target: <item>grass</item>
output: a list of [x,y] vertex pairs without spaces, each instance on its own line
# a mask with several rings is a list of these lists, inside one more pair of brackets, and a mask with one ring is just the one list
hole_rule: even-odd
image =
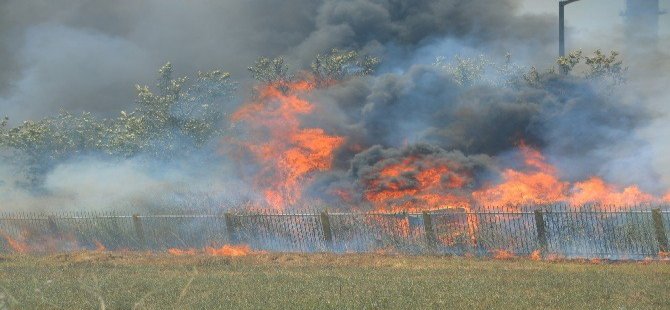
[[397,309],[420,308],[435,309],[458,308],[478,309],[499,308],[619,308],[670,308],[670,264],[661,262],[590,263],[586,262],[541,262],[524,259],[501,260],[421,256],[396,256],[373,254],[267,254],[230,258],[199,255],[177,257],[160,254],[82,252],[47,256],[29,256],[13,255],[0,257],[0,309],[233,309],[244,308],[267,309]]

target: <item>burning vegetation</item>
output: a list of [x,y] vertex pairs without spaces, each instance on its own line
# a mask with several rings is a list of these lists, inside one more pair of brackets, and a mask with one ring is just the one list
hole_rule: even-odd
[[[432,67],[415,66],[403,75],[371,76],[380,59],[360,55],[356,52],[334,50],[316,58],[309,71],[290,72],[282,58],[261,58],[249,69],[258,81],[251,98],[227,115],[213,110],[210,105],[226,97],[232,86],[227,73],[219,71],[201,74],[191,87],[182,86],[186,79],[173,79],[171,64],[161,68],[157,94],[145,87],[139,87],[138,111],[123,113],[109,131],[104,131],[87,115],[83,118],[64,117],[77,128],[90,127],[97,136],[78,131],[82,138],[99,140],[99,144],[86,151],[41,144],[36,150],[29,141],[59,141],[50,135],[57,134],[70,139],[80,139],[66,132],[70,127],[60,127],[66,119],[48,119],[1,131],[0,140],[5,147],[22,151],[47,171],[71,152],[96,153],[96,148],[110,156],[135,156],[148,150],[161,157],[186,159],[199,147],[206,149],[207,141],[218,139],[218,159],[222,165],[236,167],[220,178],[239,178],[250,194],[235,199],[247,199],[256,209],[293,210],[325,204],[356,211],[409,212],[457,208],[476,208],[568,204],[577,208],[586,204],[628,206],[670,201],[670,194],[646,192],[637,184],[609,182],[595,171],[564,173],[553,161],[564,167],[572,162],[554,154],[547,159],[542,148],[580,153],[550,139],[557,134],[567,135],[566,139],[577,139],[563,123],[576,121],[572,113],[586,114],[592,119],[604,119],[599,123],[576,125],[597,128],[589,139],[620,140],[622,128],[616,128],[603,113],[614,114],[633,126],[642,116],[616,100],[602,82],[620,83],[621,63],[599,52],[593,58],[585,57],[591,69],[584,75],[562,75],[553,71],[539,72],[534,68],[527,72],[497,71],[500,81],[482,80],[482,68],[472,71],[473,62],[457,58],[455,64],[445,65],[441,62]],[[513,118],[498,127],[475,128],[471,125],[492,121],[492,113]],[[580,54],[572,54],[558,63],[569,73],[584,57]],[[575,103],[568,105],[556,98],[558,93],[578,96]],[[28,171],[40,187],[40,169]],[[47,161],[39,158],[57,150],[58,154]],[[220,122],[228,122],[229,128],[221,130],[214,128]],[[191,149],[181,153],[181,141],[187,141]],[[533,119],[543,119],[547,125],[534,127]],[[162,137],[154,133],[175,131],[179,134]],[[351,95],[353,85],[366,96]],[[173,111],[191,110],[187,117]],[[588,88],[590,93],[583,99],[585,91],[574,85]],[[73,140],[64,142],[71,146],[80,144]],[[434,105],[433,100],[442,101],[443,106]],[[485,107],[481,106],[482,100],[491,102]],[[171,123],[179,124],[177,128],[168,128]],[[407,106],[410,99],[417,108]],[[508,57],[505,69],[512,66]],[[524,103],[509,103],[520,99]]]
[[188,249],[170,248],[167,251],[168,254],[176,256],[190,256],[197,255],[201,253],[211,256],[236,257],[242,256],[246,256],[252,254],[264,254],[267,252],[261,251],[256,251],[252,250],[251,246],[246,244],[232,245],[227,244],[220,247],[207,246],[201,251],[191,248]]
[[334,153],[344,143],[344,138],[327,134],[322,128],[303,128],[300,116],[316,113],[314,105],[303,97],[314,88],[314,84],[306,81],[287,83],[273,83],[262,87],[253,102],[247,103],[232,115],[231,120],[236,126],[244,126],[244,132],[240,138],[234,138],[234,143],[239,146],[235,157],[242,162],[250,158],[258,169],[251,181],[263,195],[268,206],[280,210],[298,203],[302,197],[302,192],[309,177],[313,174],[331,169]]
[[[660,146],[656,137],[644,137],[640,132],[657,122],[651,102],[666,94],[644,97],[626,83],[627,70],[615,52],[607,54],[597,50],[590,56],[577,51],[556,60],[555,65],[542,71],[531,64],[550,56],[544,54],[551,22],[539,17],[532,19],[499,9],[491,10],[486,1],[466,1],[478,14],[461,11],[461,5],[435,5],[434,1],[379,3],[362,7],[358,1],[336,6],[332,0],[300,5],[300,9],[315,11],[313,20],[293,19],[296,29],[276,22],[279,33],[296,36],[285,50],[295,69],[284,59],[233,54],[236,69],[244,57],[250,79],[218,69],[178,78],[171,63],[161,66],[155,87],[137,85],[135,105],[105,119],[91,113],[65,112],[39,120],[13,124],[7,117],[0,122],[0,192],[2,208],[45,211],[69,208],[123,209],[130,214],[176,209],[214,209],[223,214],[233,209],[299,212],[314,210],[320,221],[330,225],[327,212],[390,214],[400,236],[410,238],[420,225],[431,228],[430,217],[418,219],[422,212],[462,211],[466,214],[504,209],[514,211],[551,210],[551,205],[567,205],[569,210],[622,210],[642,205],[670,203],[667,162],[657,159]],[[76,248],[80,242],[50,226],[48,239],[18,230],[1,236],[15,252],[38,251],[32,244],[43,244],[45,248]],[[464,223],[447,220],[434,226],[467,226],[461,233],[433,236],[429,243],[473,243],[481,223],[467,214]],[[250,246],[203,247],[203,241],[195,248],[167,250],[174,255],[208,254],[232,256],[252,253]],[[538,51],[537,59],[522,59],[519,65],[507,50],[521,42],[530,42],[518,52]],[[140,217],[132,217],[135,240],[142,245],[144,237]],[[92,240],[83,247],[105,252],[106,245]],[[507,259],[510,253],[489,248],[480,251]],[[545,29],[542,36],[525,38],[526,29]],[[287,229],[274,227],[255,231],[255,235]],[[333,238],[323,226],[319,230],[328,244]],[[253,32],[253,36],[271,42],[283,41]],[[282,54],[273,48],[260,48],[265,53]],[[239,224],[226,217],[226,227]],[[503,1],[512,10],[516,1]],[[490,55],[473,55],[486,50]]]

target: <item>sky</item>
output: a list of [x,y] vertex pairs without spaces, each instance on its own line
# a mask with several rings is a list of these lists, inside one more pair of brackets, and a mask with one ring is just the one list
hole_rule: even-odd
[[[605,45],[601,42],[605,40],[607,45],[619,50],[623,49],[622,31],[623,21],[622,15],[625,11],[625,0],[583,0],[566,5],[566,25],[569,29],[569,34],[567,38],[567,49],[581,48],[585,50]],[[558,19],[558,0],[524,0],[521,11],[531,13],[541,13],[555,15]],[[670,15],[664,14],[659,19],[659,37],[664,38],[670,37]],[[670,9],[670,0],[660,0],[661,11]],[[670,48],[670,43],[668,39],[659,41],[659,46],[666,49]]]

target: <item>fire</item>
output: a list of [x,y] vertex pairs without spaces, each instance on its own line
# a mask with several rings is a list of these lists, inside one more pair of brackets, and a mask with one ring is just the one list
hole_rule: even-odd
[[[362,191],[362,198],[371,204],[376,211],[393,212],[415,212],[451,208],[462,208],[469,211],[474,206],[489,208],[501,207],[549,205],[559,203],[579,207],[589,204],[597,206],[616,206],[622,208],[635,205],[665,201],[670,201],[670,193],[661,198],[645,192],[636,185],[624,187],[609,183],[596,176],[574,182],[563,180],[557,168],[549,163],[540,151],[522,144],[518,149],[523,160],[520,168],[507,168],[500,172],[500,182],[486,184],[478,189],[473,189],[477,184],[474,171],[461,167],[467,165],[437,156],[409,154],[404,157],[388,159],[377,162],[361,177]],[[356,195],[339,189],[333,192],[344,202],[351,204]],[[476,227],[477,223],[469,218],[469,223]]]
[[171,248],[166,251],[169,253],[169,254],[177,256],[190,255],[194,255],[198,252],[194,249],[185,249],[185,250],[177,248]]
[[540,261],[542,258],[541,251],[539,250],[535,250],[530,254],[529,258],[534,261]]
[[559,203],[568,203],[574,206],[579,206],[591,203],[601,205],[614,205],[622,207],[638,204],[656,202],[661,200],[652,195],[644,192],[635,185],[629,186],[620,190],[614,185],[606,183],[603,179],[594,176],[584,181],[572,183],[560,179],[556,168],[548,163],[540,152],[522,144],[520,148],[525,164],[524,171],[508,169],[502,173],[503,182],[497,185],[488,187],[473,193],[474,200],[479,204],[485,206],[536,205]]
[[12,250],[17,253],[24,254],[28,253],[29,252],[29,248],[28,244],[22,241],[14,239],[8,234],[1,232],[0,234],[4,237],[7,242],[7,243]]
[[[243,244],[241,245],[223,245],[222,247],[218,248],[208,246],[204,248],[203,252],[209,255],[216,256],[230,256],[228,257],[245,256],[251,254],[260,254],[265,252],[254,252],[249,245]],[[198,250],[191,248],[186,249],[172,248],[167,249],[167,253],[175,256],[196,255],[198,252]]]
[[492,250],[493,258],[498,259],[511,259],[515,257],[515,256],[512,252],[504,250]]
[[573,187],[570,199],[571,204],[576,205],[583,205],[589,203],[597,203],[609,205],[613,205],[622,207],[642,203],[649,203],[654,201],[654,196],[643,192],[635,185],[624,188],[622,192],[617,192],[616,188],[612,185],[608,184],[603,180],[597,177],[593,177],[588,180],[576,183]]
[[251,246],[242,244],[244,245],[225,245],[221,248],[205,247],[205,253],[215,256],[229,256],[233,257],[240,256],[245,256],[251,253]]
[[560,181],[556,176],[556,169],[552,166],[546,163],[543,155],[539,152],[522,144],[520,148],[525,164],[529,171],[525,172],[511,169],[506,169],[502,174],[503,182],[499,185],[487,188],[473,193],[474,200],[481,205],[488,206],[525,205],[532,204],[546,204],[566,200],[565,192],[569,189],[569,183]]
[[375,176],[368,177],[365,182],[366,187],[364,195],[367,200],[372,203],[377,210],[390,211],[417,211],[469,206],[469,198],[460,190],[472,180],[466,173],[458,170],[458,166],[454,163],[439,162],[428,158],[416,157],[409,157],[404,159],[399,163],[390,164],[382,167]]
[[260,170],[255,176],[253,181],[264,195],[267,204],[276,209],[283,209],[287,206],[296,204],[302,196],[302,189],[313,172],[330,170],[335,152],[344,142],[344,138],[327,134],[322,128],[302,128],[301,117],[315,112],[314,105],[302,97],[314,87],[306,81],[279,85],[271,84],[261,89],[256,100],[245,104],[231,116],[232,121],[237,124],[243,124],[249,136],[247,141],[234,141],[242,150],[251,154]]
[[107,248],[100,242],[96,240],[93,240],[94,243],[96,247],[95,251],[99,252],[103,252],[107,250]]
[[670,192],[669,192],[665,194],[663,198],[663,201],[669,203],[670,203]]

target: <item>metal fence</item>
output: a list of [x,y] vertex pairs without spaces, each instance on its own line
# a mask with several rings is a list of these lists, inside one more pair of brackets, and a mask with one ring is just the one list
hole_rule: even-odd
[[629,208],[625,209],[596,206],[578,208],[551,206],[539,208],[519,208],[511,209],[489,208],[477,210],[452,209],[419,213],[368,213],[312,212],[290,213],[238,211],[171,211],[167,214],[141,214],[127,215],[111,213],[0,214],[0,252],[24,252],[41,253],[89,249],[165,251],[170,248],[199,248],[229,244],[249,244],[253,249],[283,252],[366,252],[384,251],[408,253],[426,253],[485,256],[502,251],[517,255],[529,255],[533,253],[571,257],[621,259],[638,259],[655,256],[668,252],[668,229],[670,225],[670,210],[666,207]]

